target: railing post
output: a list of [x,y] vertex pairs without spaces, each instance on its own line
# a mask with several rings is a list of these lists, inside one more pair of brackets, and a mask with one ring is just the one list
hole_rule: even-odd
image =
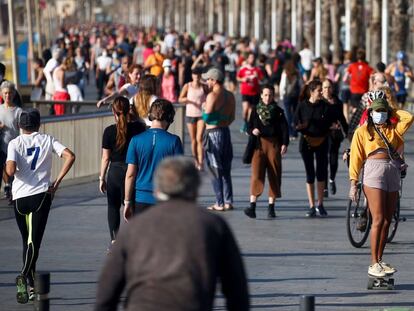
[[41,273],[37,272],[35,275],[35,291],[34,310],[37,311],[49,311],[49,299],[48,295],[50,290],[50,273],[46,272]]
[[304,295],[300,297],[300,311],[314,311],[315,309],[315,296],[305,295]]

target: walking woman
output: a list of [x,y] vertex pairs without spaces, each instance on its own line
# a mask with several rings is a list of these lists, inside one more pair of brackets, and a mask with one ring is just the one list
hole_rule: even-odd
[[[328,158],[329,141],[328,138],[332,124],[337,121],[328,104],[322,97],[322,82],[319,80],[313,80],[305,85],[302,91],[299,104],[296,113],[296,128],[301,134],[299,145],[299,149],[305,166],[306,174],[306,186],[310,209],[306,214],[307,217],[315,217],[317,210],[322,217],[326,217],[327,213],[323,204],[325,182],[327,178]],[[314,188],[315,176],[317,181],[317,205],[315,208],[315,190]],[[314,162],[316,159],[316,169]]]
[[293,123],[293,117],[296,110],[297,105],[300,91],[301,83],[301,77],[296,65],[292,59],[286,62],[283,70],[279,87],[280,98],[283,103],[287,119],[289,130],[289,135],[292,140],[297,139],[297,133],[295,127]]
[[133,111],[137,118],[143,118],[147,126],[151,126],[151,122],[148,118],[149,109],[154,101],[158,98],[159,92],[159,83],[157,79],[154,75],[144,75],[141,79],[139,86],[139,92],[135,95],[134,99],[134,107]]
[[[21,273],[16,277],[17,295],[17,303],[26,303],[34,298],[34,276],[41,243],[54,194],[57,190],[62,180],[74,163],[75,159],[73,152],[64,146],[53,137],[46,134],[42,134],[38,132],[40,125],[40,115],[38,110],[32,109],[21,113],[19,123],[22,134],[9,142],[6,166],[6,171],[9,176],[14,176],[12,191],[12,196],[15,203],[15,218],[21,234],[23,245],[23,267]],[[54,182],[50,182],[53,152],[64,159],[64,163]],[[27,282],[29,286],[29,294],[27,290]]]
[[124,184],[127,165],[125,162],[127,149],[130,141],[132,137],[146,130],[144,123],[140,121],[128,122],[130,105],[128,99],[122,96],[115,97],[112,107],[112,111],[115,119],[115,124],[108,126],[104,131],[102,142],[102,152],[101,167],[99,179],[99,190],[103,193],[107,193],[108,211],[107,216],[111,240],[112,244],[115,240],[120,224],[120,208],[124,198]]
[[288,125],[282,109],[278,107],[274,99],[274,87],[270,85],[266,85],[262,87],[261,98],[257,106],[253,108],[248,127],[248,133],[255,136],[255,148],[252,159],[250,195],[250,206],[244,210],[245,214],[251,218],[256,218],[256,203],[257,199],[262,193],[264,189],[265,176],[267,172],[269,182],[268,217],[272,218],[276,217],[275,210],[275,199],[281,197],[281,181],[282,169],[281,156],[286,153],[289,142],[289,134]]
[[208,87],[202,84],[201,83],[201,79],[202,69],[197,67],[192,70],[192,81],[184,85],[179,98],[179,102],[186,105],[186,118],[187,128],[190,136],[191,144],[191,151],[196,163],[196,166],[200,171],[203,167],[203,145],[204,122],[202,119],[202,107],[205,102],[208,91]]
[[[323,97],[327,102],[330,106],[332,113],[337,121],[332,125],[331,130],[329,134],[329,149],[328,153],[329,157],[329,185],[331,194],[334,195],[336,194],[336,186],[335,179],[338,168],[338,162],[339,150],[341,143],[347,135],[348,129],[348,125],[346,121],[345,117],[343,113],[343,105],[341,101],[334,92],[334,86],[331,80],[327,79],[323,81],[322,88],[322,93]],[[326,198],[328,196],[327,183],[326,181],[325,185],[325,189],[324,193]]]
[[[368,122],[356,129],[352,140],[349,172],[351,184],[349,195],[352,200],[356,201],[357,185],[363,166],[363,188],[372,217],[371,238],[371,264],[368,269],[368,274],[375,277],[383,277],[397,271],[393,266],[383,261],[383,254],[387,239],[390,224],[397,202],[400,188],[401,168],[401,150],[404,144],[403,136],[413,123],[414,119],[410,113],[402,110],[392,110],[385,98],[378,98],[373,101],[368,112]],[[394,151],[387,148],[388,142]],[[391,120],[396,117],[396,122]]]

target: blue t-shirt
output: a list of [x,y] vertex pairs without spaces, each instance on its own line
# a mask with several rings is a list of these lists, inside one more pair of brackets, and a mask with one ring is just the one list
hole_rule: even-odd
[[136,191],[135,200],[136,202],[153,204],[155,203],[155,199],[153,195],[153,174],[161,160],[169,156],[179,155],[183,155],[183,149],[181,141],[179,137],[161,129],[149,129],[146,131],[137,135],[132,138],[128,148],[126,160],[126,164],[132,164],[137,166],[137,173],[135,187]]

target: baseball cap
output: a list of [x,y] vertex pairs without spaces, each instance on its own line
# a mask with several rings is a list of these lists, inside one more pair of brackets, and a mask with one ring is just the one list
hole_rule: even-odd
[[389,109],[389,106],[387,100],[383,98],[378,98],[374,100],[371,105],[371,109],[375,111],[376,110],[382,109],[387,110]]
[[40,114],[38,110],[36,109],[27,109],[29,110],[22,111],[19,121],[19,127],[26,130],[30,130],[37,129],[40,125]]
[[170,59],[165,59],[162,64],[162,67],[172,67],[172,64]]
[[396,55],[397,60],[404,60],[406,55],[405,55],[404,51],[398,51]]
[[202,78],[205,80],[211,79],[214,80],[221,82],[225,81],[224,80],[224,76],[222,72],[217,68],[210,68],[206,73],[202,74]]

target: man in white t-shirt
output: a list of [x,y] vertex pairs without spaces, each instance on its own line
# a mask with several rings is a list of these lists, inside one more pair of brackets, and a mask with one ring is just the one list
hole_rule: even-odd
[[50,101],[53,97],[55,91],[53,79],[52,75],[54,70],[59,66],[62,57],[62,53],[60,49],[57,49],[53,51],[53,53],[52,57],[46,64],[46,65],[43,70],[44,75],[46,79],[45,95],[45,99]]
[[[23,111],[20,116],[19,125],[22,130],[22,134],[9,142],[6,166],[6,173],[14,178],[12,189],[16,221],[22,236],[23,244],[23,267],[21,272],[16,278],[17,293],[16,297],[18,303],[26,303],[34,298],[34,276],[36,268],[36,263],[51,204],[54,194],[58,188],[60,183],[72,166],[75,160],[73,152],[61,144],[52,136],[38,132],[40,125],[40,115],[38,110],[32,109],[27,111]],[[50,183],[53,153],[57,154],[64,159],[64,163],[55,181]],[[29,294],[26,288],[29,283]]]
[[303,44],[303,48],[299,53],[299,54],[301,58],[301,64],[304,70],[305,70],[306,76],[308,78],[310,77],[310,73],[312,68],[312,61],[314,57],[313,51],[309,49],[309,45],[308,42],[305,41]]

